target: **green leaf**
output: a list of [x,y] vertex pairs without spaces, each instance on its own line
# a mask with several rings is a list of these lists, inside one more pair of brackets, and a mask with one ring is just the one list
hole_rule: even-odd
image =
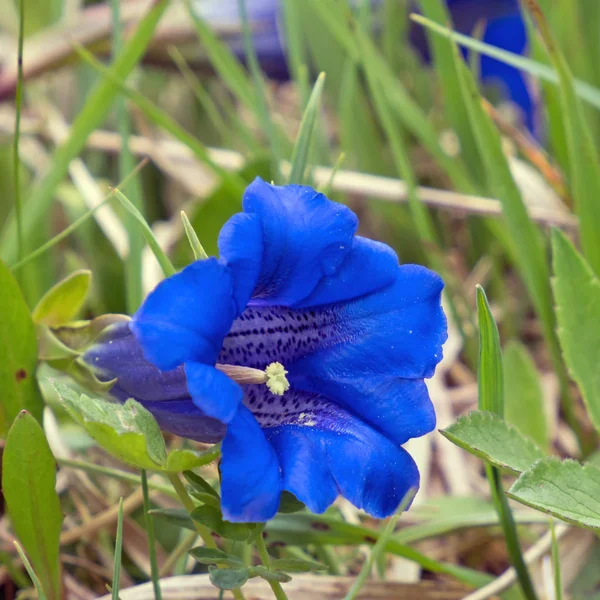
[[251,568],[251,574],[256,575],[267,581],[270,581],[282,583],[286,583],[292,580],[292,577],[283,572],[277,571],[272,571],[262,565],[258,565]]
[[[47,217],[49,207],[54,199],[56,190],[66,175],[71,162],[84,147],[88,136],[101,124],[112,105],[112,101],[118,92],[118,87],[110,80],[102,78],[87,96],[86,101],[70,128],[70,135],[58,148],[53,155],[51,167],[32,191],[23,214],[23,229],[26,240]],[[162,15],[168,4],[167,0],[158,0],[139,22],[136,29],[130,37],[110,70],[117,78],[124,79],[129,75],[144,54]],[[14,218],[10,218],[7,222],[0,236],[0,255],[11,263],[15,261],[17,254]]]
[[187,470],[182,473],[185,478],[195,491],[206,494],[211,495],[218,499],[219,497],[218,493],[214,490],[212,486],[201,477],[192,471]]
[[523,435],[514,427],[493,413],[480,411],[476,411],[461,417],[453,424],[440,432],[448,439],[462,448],[497,467],[507,468],[517,473],[527,470],[535,461],[544,458],[544,453],[533,441]]
[[190,555],[199,563],[209,565],[221,564],[231,567],[239,567],[244,565],[243,561],[236,556],[228,554],[218,549],[203,547],[196,547],[189,551]]
[[42,429],[36,420],[27,411],[22,411],[17,417],[9,432],[3,454],[2,471],[2,487],[13,529],[29,557],[36,573],[40,579],[47,598],[57,600],[61,597],[61,585],[59,555],[59,539],[63,517],[55,487],[56,483],[56,464]]
[[225,569],[219,569],[212,567],[209,570],[209,576],[211,581],[217,588],[225,590],[230,590],[238,588],[244,585],[249,578],[250,574],[248,568],[239,568],[235,569],[231,568]]
[[524,435],[532,439],[545,451],[549,451],[550,441],[543,393],[540,383],[540,375],[531,356],[524,345],[518,342],[514,341],[507,344],[503,350],[504,382],[504,398],[505,420],[513,425]]
[[600,469],[590,465],[582,465],[572,460],[563,461],[554,457],[549,457],[538,462],[530,469],[522,474],[507,493],[512,499],[555,516],[563,520],[587,527],[600,528]]
[[479,409],[491,412],[501,417],[503,416],[503,380],[502,359],[498,329],[490,308],[485,292],[482,287],[478,285],[476,290],[480,346],[480,351],[478,373],[479,399]]
[[317,79],[302,117],[293,152],[291,162],[291,169],[288,180],[289,184],[303,184],[304,178],[315,123],[318,115],[320,104],[320,100],[325,82],[325,73],[321,73]]
[[4,436],[21,410],[28,410],[40,423],[42,418],[43,401],[38,388],[35,376],[37,365],[37,346],[35,329],[26,302],[16,281],[4,263],[0,260],[0,346],[2,350],[2,358],[0,362],[0,389],[2,393],[0,404],[0,436]]
[[137,467],[152,470],[160,470],[167,465],[166,447],[158,425],[149,411],[133,399],[129,399],[123,404],[109,402],[101,399],[80,395],[63,384],[51,382],[68,411],[105,450],[123,461]]
[[232,523],[223,519],[220,509],[206,505],[197,507],[190,515],[194,521],[207,527],[224,538],[237,541],[247,541],[255,528],[254,524],[238,523]]
[[299,559],[275,559],[270,561],[272,569],[285,572],[303,573],[313,571],[325,570],[329,567],[316,561],[303,560]]
[[32,314],[32,319],[36,323],[52,326],[60,325],[73,320],[83,305],[90,289],[92,278],[91,270],[80,270],[73,273],[52,287],[39,301]]
[[558,324],[558,334],[566,364],[572,377],[579,386],[591,420],[596,429],[600,432],[600,370],[597,365],[600,354],[600,281],[585,260],[562,232],[555,230],[552,234],[552,243],[554,275],[553,286]]
[[214,446],[208,450],[201,452],[185,449],[177,449],[173,450],[168,454],[166,463],[164,470],[168,472],[174,472],[178,473],[203,466],[209,464],[220,457],[220,450],[219,446]]
[[192,490],[190,491],[190,495],[197,500],[203,505],[206,505],[218,508],[220,507],[220,498],[216,497],[212,495]]

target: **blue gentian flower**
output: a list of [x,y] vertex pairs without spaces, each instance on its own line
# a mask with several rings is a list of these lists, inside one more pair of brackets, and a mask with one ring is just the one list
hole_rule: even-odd
[[[219,236],[220,257],[195,262],[158,285],[129,323],[112,329],[110,344],[97,344],[85,359],[120,378],[112,392],[122,399],[131,395],[143,401],[165,429],[204,442],[222,437],[222,511],[228,521],[268,521],[277,511],[282,490],[290,491],[314,513],[324,512],[339,494],[377,518],[392,514],[410,488],[419,486],[419,473],[411,456],[401,447],[407,440],[429,433],[435,426],[435,413],[423,379],[433,376],[446,336],[446,321],[439,301],[443,285],[438,275],[419,265],[400,265],[389,246],[355,235],[358,217],[348,208],[307,187],[294,185],[278,187],[257,179],[244,192],[243,211],[226,222]],[[278,389],[227,375],[232,366],[287,371],[287,384]],[[140,345],[132,344],[132,331]]]

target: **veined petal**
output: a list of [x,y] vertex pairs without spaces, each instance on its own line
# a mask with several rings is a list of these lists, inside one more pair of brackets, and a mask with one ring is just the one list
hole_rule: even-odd
[[250,411],[246,407],[241,406],[232,421],[228,424],[226,435],[222,444],[221,479],[222,511],[225,519],[232,522],[265,522],[276,514],[279,504],[281,489],[281,478],[279,462],[273,448],[267,441],[263,432]]
[[212,366],[194,362],[186,362],[185,371],[189,393],[194,403],[205,415],[217,419],[223,423],[229,423],[235,415],[242,400],[243,396],[242,388],[226,375]]
[[[315,512],[323,512],[335,497],[331,482],[335,482],[335,489],[357,507],[378,518],[384,518],[393,513],[411,488],[417,488],[419,484],[419,474],[415,463],[407,452],[342,409],[329,403],[312,412],[307,412],[285,424],[265,431],[267,436],[277,451],[283,474],[284,487]],[[316,480],[312,479],[306,472],[312,473],[315,468]],[[304,466],[301,459],[309,459],[308,466]]]
[[356,235],[353,241],[351,250],[340,267],[333,275],[322,278],[310,295],[293,306],[300,308],[311,307],[348,301],[374,292],[392,284],[396,279],[398,272],[398,259],[396,254],[388,245]]
[[212,258],[193,263],[178,273],[160,283],[148,297],[132,319],[131,328],[141,345],[145,358],[162,370],[168,371],[188,361],[194,361],[214,364],[223,340],[237,314],[237,308],[233,296],[233,284],[229,268]]
[[368,377],[375,374],[413,379],[432,377],[436,366],[442,358],[442,346],[447,337],[447,324],[441,305],[441,291],[444,285],[439,276],[425,268],[414,265],[399,266],[397,279],[393,285],[349,303],[324,307],[320,313],[329,315],[330,323],[328,329],[320,327],[320,336],[326,336],[327,340],[293,364],[286,365],[292,378],[310,379],[314,375],[317,379],[346,380]]
[[[308,296],[323,277],[334,275],[352,248],[352,241],[357,225],[357,217],[351,210],[340,204],[331,201],[310,187],[292,185],[281,187],[270,185],[258,178],[246,189],[242,205],[246,213],[255,215],[260,219],[262,230],[262,247],[263,251],[260,272],[251,303],[291,306]],[[249,253],[254,253],[256,245],[253,241]]]

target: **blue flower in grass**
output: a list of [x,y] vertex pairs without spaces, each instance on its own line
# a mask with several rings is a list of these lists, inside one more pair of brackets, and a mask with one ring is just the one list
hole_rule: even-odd
[[[242,213],[236,214],[224,225],[219,238],[220,257],[195,262],[157,286],[130,322],[112,331],[111,346],[99,344],[86,359],[114,374],[119,369],[119,380],[112,392],[119,397],[135,396],[151,410],[164,429],[194,439],[211,442],[223,437],[221,466],[223,515],[230,521],[266,521],[276,514],[282,490],[290,491],[313,512],[323,513],[339,494],[377,518],[392,514],[410,488],[418,486],[420,473],[410,455],[401,447],[407,440],[427,433],[435,427],[435,414],[423,379],[433,376],[447,333],[440,298],[443,283],[435,273],[416,265],[399,265],[395,253],[386,245],[355,235],[358,219],[351,210],[306,186],[271,186],[257,178],[245,191]],[[245,382],[241,367],[280,373],[269,384]],[[132,331],[139,344],[132,343]]]

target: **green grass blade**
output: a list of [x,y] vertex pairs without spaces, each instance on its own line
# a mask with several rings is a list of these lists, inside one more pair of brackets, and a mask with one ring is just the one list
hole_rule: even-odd
[[160,246],[153,233],[152,230],[141,213],[119,189],[115,188],[113,191],[116,197],[123,207],[134,217],[141,229],[148,245],[159,263],[164,274],[167,277],[175,274],[176,270],[167,256]]
[[18,63],[17,80],[15,96],[15,128],[13,146],[14,190],[14,200],[16,227],[17,243],[17,255],[20,261],[24,255],[24,243],[23,234],[22,211],[20,176],[21,165],[19,152],[20,136],[20,127],[22,103],[23,83],[23,51],[24,29],[25,14],[24,10],[24,0],[19,0],[19,7],[18,55],[17,58]]
[[114,556],[114,563],[111,594],[112,596],[112,600],[119,600],[120,579],[123,537],[123,500],[121,497],[119,504]]
[[553,37],[547,22],[536,0],[527,0],[526,4],[536,22],[558,76],[563,120],[564,120],[570,168],[570,182],[576,205],[576,210],[580,220],[580,235],[583,252],[595,273],[600,275],[600,236],[598,232],[600,225],[600,158],[580,102],[576,95],[571,71]]
[[[385,91],[387,102],[405,128],[413,134],[432,155],[449,176],[456,188],[466,193],[474,191],[471,181],[462,164],[445,153],[439,142],[439,134],[419,104],[411,97],[369,37],[354,21],[351,15],[344,7],[330,0],[308,0],[314,12],[327,26],[331,34],[341,44],[355,64],[362,64],[366,75],[378,81]],[[346,23],[352,23],[351,27]]]
[[288,183],[303,184],[315,123],[318,115],[320,104],[320,100],[325,82],[325,73],[321,73],[317,79],[303,115],[293,152],[291,162],[291,171],[288,179]]
[[66,238],[91,218],[92,218],[95,212],[100,209],[113,199],[112,193],[95,207],[87,212],[72,223],[61,232],[52,238],[47,242],[10,267],[11,272],[17,271],[46,252]]
[[270,147],[270,154],[272,174],[275,180],[281,180],[280,169],[280,161],[283,157],[281,152],[268,106],[265,84],[252,39],[252,34],[246,8],[246,0],[237,0],[238,8],[241,22],[245,56],[248,64],[254,87],[255,105],[255,110],[260,126],[265,133]]
[[159,572],[156,553],[155,541],[154,520],[149,513],[150,509],[149,490],[146,470],[141,470],[141,483],[143,494],[144,521],[147,533],[151,571],[151,578],[153,586],[155,600],[162,600],[162,595],[160,587]]
[[561,383],[563,406],[569,423],[581,440],[581,432],[573,412],[572,402],[568,389],[568,380],[562,360],[555,329],[555,318],[550,286],[550,277],[544,242],[538,229],[530,219],[519,189],[514,180],[504,153],[499,133],[481,104],[478,90],[472,75],[460,57],[457,48],[453,45],[453,54],[460,80],[463,100],[470,116],[484,165],[490,193],[501,200],[503,213],[511,241],[516,250],[517,265],[541,323],[544,336],[550,350],[554,368]]
[[257,151],[259,146],[253,134],[242,120],[234,113],[227,114],[227,119],[233,127],[228,127],[226,120],[213,98],[187,63],[182,53],[174,45],[168,49],[169,55],[176,65],[202,108],[205,112],[212,125],[223,139],[223,143],[228,146],[233,146],[236,139],[242,140],[250,151]]
[[[498,329],[487,300],[486,294],[481,286],[477,286],[477,306],[480,340],[480,351],[478,375],[479,399],[479,409],[492,412],[503,418],[504,407],[502,359]],[[510,558],[511,562],[517,573],[519,582],[525,596],[529,600],[538,600],[519,544],[515,522],[502,485],[500,469],[486,465],[486,471]]]
[[74,44],[75,50],[82,60],[104,75],[109,80],[145,114],[147,118],[160,127],[164,129],[188,147],[201,161],[205,163],[217,174],[223,178],[223,184],[229,188],[232,194],[241,195],[246,187],[246,183],[238,174],[227,171],[214,163],[210,157],[206,148],[199,140],[184,130],[173,118],[147,98],[141,93],[125,84],[112,70],[107,68],[82,46]]
[[[127,312],[133,314],[140,305],[143,299],[142,272],[142,257],[143,239],[133,217],[129,217],[124,222],[127,232],[129,251],[125,261],[125,288]],[[118,156],[119,180],[124,178],[135,168],[135,161],[129,146],[129,140],[131,125],[124,98],[117,96],[115,103],[118,131],[121,137],[121,148]],[[112,24],[113,28],[112,45],[113,66],[122,52],[123,40],[122,25],[120,11],[120,0],[112,0]],[[135,177],[129,189],[129,196],[132,203],[143,213],[142,192],[139,181]]]
[[[51,167],[43,178],[33,189],[27,203],[28,208],[23,214],[23,231],[25,240],[36,230],[47,216],[47,212],[51,205],[57,188],[66,175],[71,161],[84,147],[89,134],[100,125],[109,110],[118,88],[111,80],[104,79],[98,82],[87,98],[85,103],[72,125],[69,137],[54,153]],[[167,0],[158,0],[140,22],[110,72],[120,79],[127,77],[140,60],[168,3]],[[17,255],[13,215],[7,222],[0,241],[0,254],[9,264],[15,262]]]
[[203,260],[209,258],[201,243],[185,212],[181,210],[181,217],[185,232],[193,252],[196,260]]
[[373,566],[385,552],[385,549],[395,530],[398,521],[400,517],[413,498],[417,490],[413,488],[407,492],[407,494],[402,501],[396,512],[388,521],[363,566],[354,583],[343,600],[354,600],[358,595],[361,589],[364,585],[372,570]]
[[556,535],[554,519],[550,517],[550,527],[552,543],[552,552],[551,550],[553,572],[554,576],[554,600],[563,600],[563,591],[559,547]]
[[250,82],[242,65],[229,48],[198,15],[193,9],[190,0],[185,0],[188,12],[194,25],[199,42],[207,53],[210,62],[220,79],[241,102],[248,108],[253,111],[255,107],[255,96]]
[[[556,71],[540,62],[499,48],[460,33],[454,31],[420,15],[413,14],[410,19],[437,34],[454,40],[458,44],[476,52],[490,57],[521,70],[542,80],[555,84],[559,84],[559,76]],[[600,109],[600,89],[580,80],[574,80],[574,87],[578,96],[596,108]]]
[[16,540],[13,543],[33,584],[35,588],[37,594],[38,600],[45,600],[47,599],[40,581],[35,572],[29,560],[24,552],[22,548]]
[[498,329],[490,308],[485,292],[482,287],[478,285],[476,290],[480,345],[478,379],[479,403],[479,410],[491,412],[503,418],[504,414],[504,408],[503,369],[499,335]]
[[[480,180],[483,172],[480,155],[466,108],[462,100],[458,75],[452,56],[452,40],[428,32],[428,38],[433,55],[432,63],[436,71],[443,97],[445,112],[451,124],[454,128],[460,140],[461,153],[474,181]],[[420,0],[420,5],[424,15],[430,19],[441,24],[450,22],[450,16],[445,3],[441,0]]]

